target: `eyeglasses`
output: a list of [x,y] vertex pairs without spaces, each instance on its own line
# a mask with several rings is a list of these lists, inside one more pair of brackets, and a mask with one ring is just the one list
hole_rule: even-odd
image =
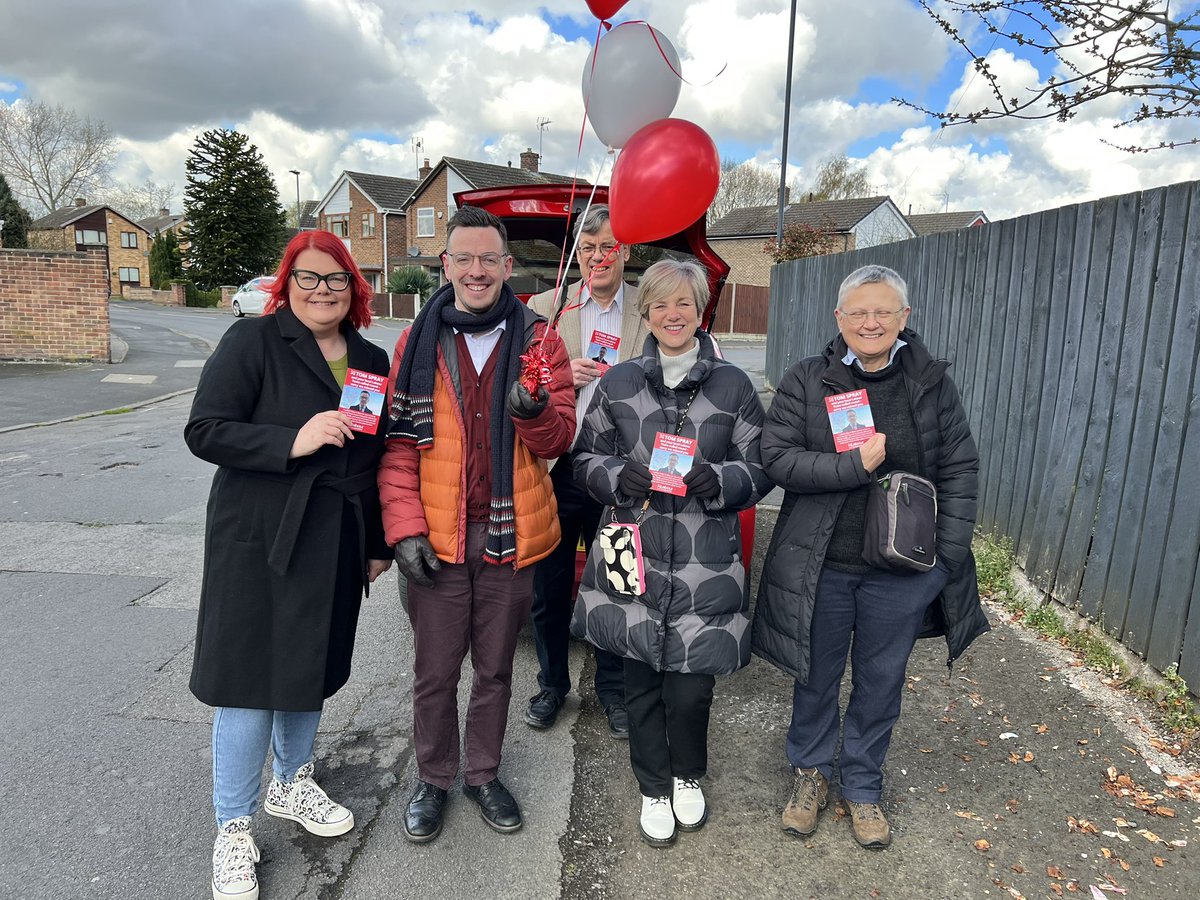
[[315,290],[323,280],[331,291],[338,291],[345,290],[351,283],[352,275],[348,272],[334,272],[323,275],[307,270],[293,269],[291,274],[298,286],[306,290]]
[[838,311],[839,315],[856,325],[864,323],[868,317],[873,317],[878,324],[885,326],[889,325],[903,314],[904,308],[896,310],[882,310],[868,311],[864,310]]
[[618,245],[611,243],[607,243],[598,246],[593,244],[583,244],[578,247],[578,252],[581,257],[588,258],[593,257],[598,250],[602,257],[608,257],[615,251]]
[[508,254],[487,253],[478,255],[467,253],[452,253],[446,252],[442,255],[457,268],[461,270],[469,269],[477,258],[482,268],[488,271],[494,271],[498,269],[506,258]]

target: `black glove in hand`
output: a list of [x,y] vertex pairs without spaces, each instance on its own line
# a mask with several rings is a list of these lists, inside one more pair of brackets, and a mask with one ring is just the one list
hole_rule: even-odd
[[714,468],[708,463],[699,463],[693,465],[683,477],[683,482],[687,489],[688,495],[703,500],[715,498],[720,492],[720,483]]
[[532,396],[526,387],[518,380],[513,385],[507,397],[507,410],[512,417],[525,420],[536,418],[545,408],[549,401],[549,395],[544,385],[539,385],[536,399]]
[[651,475],[649,469],[643,464],[633,461],[628,461],[618,476],[618,488],[624,494],[632,498],[639,499],[649,495],[651,487]]
[[427,537],[422,535],[402,539],[395,547],[394,554],[399,569],[409,579],[424,587],[432,587],[434,583],[430,574],[440,570],[441,565]]

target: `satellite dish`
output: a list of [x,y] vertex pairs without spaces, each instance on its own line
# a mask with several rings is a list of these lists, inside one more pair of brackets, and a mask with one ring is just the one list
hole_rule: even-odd
[[417,257],[421,255],[421,249],[417,246],[410,246],[407,250],[407,254],[411,257]]

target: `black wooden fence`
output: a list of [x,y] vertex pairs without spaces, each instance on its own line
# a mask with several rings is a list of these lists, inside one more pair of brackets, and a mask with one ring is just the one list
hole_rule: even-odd
[[1020,565],[1039,588],[1090,618],[1161,671],[1174,663],[1193,690],[1200,688],[1200,391],[1196,378],[1200,343],[1200,181],[1051,210],[975,228],[776,266],[772,274],[766,379],[775,385],[792,362],[821,350],[836,330],[833,315],[838,284],[852,269],[869,262],[891,266],[907,278],[913,312],[908,326],[921,333],[935,355],[949,359],[980,449],[980,527],[1012,537]]

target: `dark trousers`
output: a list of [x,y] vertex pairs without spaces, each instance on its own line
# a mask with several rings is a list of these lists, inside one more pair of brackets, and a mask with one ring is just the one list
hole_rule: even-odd
[[465,655],[470,650],[473,676],[465,727],[465,783],[477,786],[497,777],[509,708],[514,653],[519,632],[529,613],[532,588],[531,567],[514,571],[512,565],[494,565],[483,561],[487,524],[468,523],[464,564],[443,564],[430,589],[409,581],[409,615],[413,627],[415,647],[413,696],[414,746],[420,779],[447,790],[458,773],[460,754],[457,688]]
[[673,778],[701,779],[707,772],[707,743],[709,719],[715,681],[712,675],[672,672],[659,672],[638,660],[624,658],[625,695],[629,716],[631,765],[643,796],[659,797],[672,795]]
[[787,756],[792,767],[816,768],[831,779],[839,729],[839,692],[849,649],[852,663],[852,688],[845,715],[839,764],[842,795],[849,801],[877,804],[882,794],[882,768],[901,706],[901,699],[907,663],[929,606],[945,584],[948,574],[940,565],[930,572],[903,576],[879,571],[852,574],[823,567],[818,583],[810,632],[810,666],[807,684],[795,683],[792,719],[787,738]]
[[[551,472],[563,539],[552,553],[535,566],[532,618],[535,645],[540,667],[538,679],[540,689],[552,691],[562,697],[570,691],[571,683],[568,665],[570,626],[574,602],[573,586],[578,541],[582,538],[585,550],[589,549],[597,531],[602,507],[583,491],[573,479],[572,460],[569,455],[558,460]],[[595,647],[596,666],[595,689],[599,702],[604,707],[624,702],[624,677],[621,657]]]

